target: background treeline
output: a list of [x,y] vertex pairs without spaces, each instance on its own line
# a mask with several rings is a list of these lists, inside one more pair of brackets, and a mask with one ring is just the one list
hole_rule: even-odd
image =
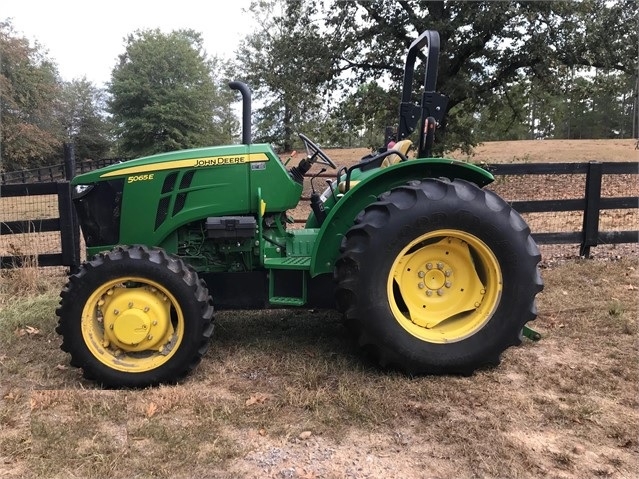
[[11,20],[0,21],[0,122],[2,170],[9,171],[59,162],[62,142],[73,141],[80,159],[120,156],[132,157],[176,149],[238,142],[237,97],[226,87],[229,79],[248,82],[254,92],[254,141],[270,142],[284,150],[295,148],[299,130],[328,146],[381,146],[385,126],[396,124],[405,50],[422,30],[436,29],[442,40],[438,89],[449,97],[448,116],[440,130],[442,150],[461,148],[468,151],[480,141],[508,139],[557,138],[638,138],[638,54],[639,8],[635,0],[530,1],[526,2],[381,0],[339,1],[262,0],[253,2],[248,14],[259,20],[257,29],[243,39],[231,61],[208,56],[200,33],[190,30],[163,32],[156,30],[135,31],[127,38],[108,84],[102,89],[83,78],[62,82],[55,63],[46,55],[46,46],[31,43],[12,27]]

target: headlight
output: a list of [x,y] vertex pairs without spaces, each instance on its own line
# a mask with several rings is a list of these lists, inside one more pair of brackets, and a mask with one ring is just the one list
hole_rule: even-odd
[[73,191],[73,195],[74,199],[83,197],[87,194],[93,189],[94,185],[85,185],[81,184],[75,186]]

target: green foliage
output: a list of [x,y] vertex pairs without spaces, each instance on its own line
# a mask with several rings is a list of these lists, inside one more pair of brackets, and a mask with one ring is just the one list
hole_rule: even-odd
[[384,140],[384,131],[386,126],[395,124],[397,120],[398,103],[399,93],[395,91],[389,92],[375,81],[362,84],[355,92],[343,99],[332,115],[338,128],[341,146],[364,147],[376,148],[382,145]]
[[260,22],[260,29],[244,39],[237,53],[238,70],[242,80],[249,84],[260,107],[255,110],[255,140],[275,143],[287,151],[292,149],[295,131],[303,131],[312,136],[317,134],[326,115],[323,107],[329,87],[329,82],[333,77],[332,54],[322,35],[321,26],[310,19],[317,13],[315,4],[298,0],[253,2],[251,12]]
[[234,122],[231,118],[230,107],[230,96],[221,92],[212,75],[216,64],[208,60],[203,48],[201,35],[191,30],[180,30],[165,34],[156,29],[136,32],[127,38],[125,52],[120,56],[118,65],[114,68],[109,89],[111,96],[108,107],[113,116],[114,128],[121,152],[126,155],[135,156],[229,142],[234,132]]
[[[449,97],[449,116],[442,126],[449,133],[444,136],[446,148],[469,147],[478,140],[528,137],[558,133],[556,128],[567,119],[553,116],[566,91],[558,88],[571,68],[594,68],[623,77],[626,85],[633,84],[632,76],[636,79],[637,6],[632,0],[567,2],[436,2],[384,0],[346,2],[334,0],[327,10],[328,25],[338,34],[331,35],[333,51],[339,52],[342,70],[351,72],[352,78],[358,81],[384,77],[399,84],[403,68],[403,53],[414,38],[425,29],[436,29],[441,35],[441,52],[438,89]],[[632,89],[616,90],[612,87],[616,99],[624,98],[627,106]],[[617,114],[627,114],[628,106],[623,112],[609,111],[600,114],[610,119]],[[588,134],[609,137],[612,133],[599,131]]]
[[63,83],[58,108],[59,121],[65,136],[65,141],[74,143],[77,160],[103,158],[109,150],[111,145],[109,134],[110,125],[102,113],[104,109],[104,92],[96,87],[85,78]]
[[[442,41],[437,89],[449,97],[448,115],[437,134],[442,141],[438,151],[460,148],[468,151],[477,141],[545,137],[614,137],[631,135],[633,115],[637,116],[637,4],[632,0],[584,0],[580,2],[531,2],[381,0],[329,1],[311,6],[297,0],[272,0],[253,3],[253,12],[263,20],[263,31],[249,36],[239,54],[247,82],[256,88],[265,106],[258,111],[258,127],[264,140],[290,144],[290,131],[295,127],[328,139],[330,144],[377,143],[384,133],[379,121],[396,122],[406,48],[425,29],[438,30]],[[329,88],[333,102],[328,115],[319,95]],[[371,81],[380,88],[368,92]],[[597,80],[590,78],[596,69]]]
[[59,91],[59,86],[56,66],[48,59],[44,50],[39,44],[31,45],[27,39],[17,34],[9,22],[0,22],[0,147],[2,155],[2,168],[8,171],[36,166],[50,160],[61,151],[61,145],[58,126],[54,114],[55,101]]

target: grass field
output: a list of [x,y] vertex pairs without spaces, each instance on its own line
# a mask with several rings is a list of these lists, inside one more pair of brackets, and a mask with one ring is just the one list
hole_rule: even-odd
[[[541,332],[543,340],[507,350],[499,367],[481,371],[470,377],[449,376],[412,378],[376,368],[351,344],[336,312],[287,310],[218,313],[211,349],[195,372],[180,385],[137,391],[111,391],[98,389],[69,364],[69,357],[59,350],[60,341],[54,331],[59,291],[66,278],[61,270],[29,268],[0,272],[0,478],[329,478],[468,478],[477,477],[630,478],[639,470],[639,359],[637,355],[638,324],[639,256],[637,245],[626,245],[590,260],[545,254],[541,267],[546,289],[538,296],[539,317],[532,326]],[[615,185],[626,195],[636,195],[637,184]],[[518,145],[501,145],[512,152],[530,148]],[[637,229],[635,216],[626,218],[628,228]],[[599,155],[605,156],[613,147],[604,147]]]

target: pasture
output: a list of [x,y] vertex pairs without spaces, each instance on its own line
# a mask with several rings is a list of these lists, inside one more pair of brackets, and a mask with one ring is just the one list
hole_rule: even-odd
[[[83,379],[59,347],[54,313],[65,277],[60,269],[25,268],[0,272],[0,477],[21,478],[342,478],[553,477],[557,478],[632,477],[639,468],[639,401],[636,394],[639,383],[638,332],[639,246],[629,245],[593,247],[593,260],[578,259],[576,246],[543,246],[542,271],[546,289],[538,296],[539,318],[531,325],[543,335],[541,342],[524,341],[521,346],[507,350],[499,367],[480,371],[470,377],[409,377],[376,368],[351,343],[336,312],[312,310],[233,311],[218,313],[212,347],[194,373],[181,384],[139,391],[106,391]],[[540,161],[637,160],[631,139],[617,146],[612,140],[598,146],[593,143],[564,146],[552,140],[481,146],[472,161]],[[572,190],[540,176],[532,183],[513,178],[492,187],[508,199],[533,198]],[[637,195],[636,177],[603,185],[624,195]],[[637,229],[636,210],[616,213],[615,224],[621,229]],[[330,154],[341,165],[347,161],[338,150]],[[9,210],[3,205],[1,222]]]

